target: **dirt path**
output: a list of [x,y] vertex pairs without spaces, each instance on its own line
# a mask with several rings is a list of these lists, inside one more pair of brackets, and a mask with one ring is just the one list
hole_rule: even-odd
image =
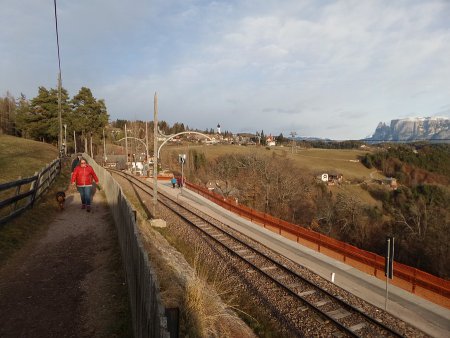
[[120,252],[117,241],[117,237],[104,196],[98,192],[94,197],[92,212],[88,213],[80,208],[79,195],[69,194],[66,203],[66,209],[51,223],[45,236],[28,244],[0,269],[0,337],[130,337],[130,319],[126,286],[120,259]]

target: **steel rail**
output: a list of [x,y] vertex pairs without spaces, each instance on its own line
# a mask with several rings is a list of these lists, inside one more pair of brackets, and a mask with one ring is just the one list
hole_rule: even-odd
[[[244,248],[231,248],[232,245],[226,245],[212,234],[207,231],[206,227],[201,227],[195,221],[205,222],[216,230],[224,233],[242,246],[249,249],[287,274],[305,284],[319,291],[324,295],[329,298],[342,308],[351,312],[355,315],[359,316],[371,324],[386,331],[394,337],[403,337],[403,335],[372,317],[359,309],[339,298],[323,288],[315,284],[266,254],[255,248],[251,245],[238,238],[229,232],[209,221],[194,211],[192,207],[187,208],[179,202],[163,193],[160,192],[160,202],[191,224],[215,242],[218,243],[234,256],[238,257],[278,286],[293,297],[306,304],[319,314],[336,325],[340,329],[353,337],[362,337],[330,315],[324,311],[301,295],[262,269],[267,264],[257,265],[237,252]],[[110,169],[110,171],[120,175],[147,193],[151,194],[151,191],[147,191],[139,185],[143,185],[147,188],[151,188],[151,186],[131,175],[116,170]],[[189,218],[192,215],[198,219],[193,219]],[[183,214],[182,210],[188,213],[189,214]],[[169,200],[172,206],[166,201]]]

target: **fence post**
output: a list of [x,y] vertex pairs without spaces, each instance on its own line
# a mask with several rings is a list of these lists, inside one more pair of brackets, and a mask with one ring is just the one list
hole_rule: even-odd
[[53,183],[55,180],[58,173],[57,171],[58,167],[58,164],[60,160],[55,160],[52,164],[52,168],[50,169],[51,173],[51,178],[50,183]]
[[[18,185],[15,192],[15,196],[16,196],[20,193],[21,187],[23,185],[19,185],[19,187]],[[16,210],[18,201],[16,201],[13,205],[11,209],[11,213],[12,212]],[[21,180],[22,178],[22,176],[20,176],[19,175],[18,180]]]
[[[34,196],[35,198],[37,184],[36,184],[39,177],[38,177],[31,183],[29,191],[33,191],[34,192],[30,195],[28,204],[32,207],[34,202]],[[38,174],[38,172],[34,172],[33,176],[37,176]]]
[[36,172],[35,171],[35,175],[37,175],[37,177],[35,181],[34,181],[32,185],[32,190],[33,188],[34,192],[31,196],[30,207],[32,208],[36,199],[38,195],[38,191],[40,188],[41,173],[42,171],[38,172],[40,173]]

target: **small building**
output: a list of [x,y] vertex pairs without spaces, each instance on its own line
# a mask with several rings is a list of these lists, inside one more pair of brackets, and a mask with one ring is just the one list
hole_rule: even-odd
[[324,173],[320,175],[320,180],[328,185],[334,185],[342,183],[343,179],[343,175],[342,174],[330,173],[332,174],[326,173]]
[[271,135],[270,135],[266,137],[266,145],[270,147],[271,146],[275,146],[276,144],[275,137],[274,137]]
[[382,184],[389,185],[389,186],[392,190],[396,190],[398,188],[398,184],[396,178],[389,177],[387,178],[382,180]]

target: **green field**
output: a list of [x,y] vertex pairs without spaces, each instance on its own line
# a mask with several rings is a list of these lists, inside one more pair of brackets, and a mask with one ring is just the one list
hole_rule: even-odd
[[10,181],[17,180],[19,176],[23,178],[33,176],[35,172],[40,170],[48,164],[58,157],[58,152],[55,146],[44,143],[6,135],[0,134],[0,183],[4,183]]
[[183,146],[164,146],[161,151],[161,156],[163,164],[167,158],[171,153],[184,153],[188,154],[190,149],[195,149],[199,152],[203,152],[207,159],[213,159],[222,155],[234,153],[239,154],[256,153],[264,155],[272,156],[273,153],[292,160],[301,168],[303,168],[315,174],[328,173],[338,173],[343,174],[345,180],[360,180],[362,181],[370,179],[370,174],[375,172],[375,170],[366,168],[365,166],[358,162],[358,157],[368,152],[367,150],[311,149],[295,149],[293,154],[290,147],[275,147],[268,149],[261,146],[216,145],[189,145]]

